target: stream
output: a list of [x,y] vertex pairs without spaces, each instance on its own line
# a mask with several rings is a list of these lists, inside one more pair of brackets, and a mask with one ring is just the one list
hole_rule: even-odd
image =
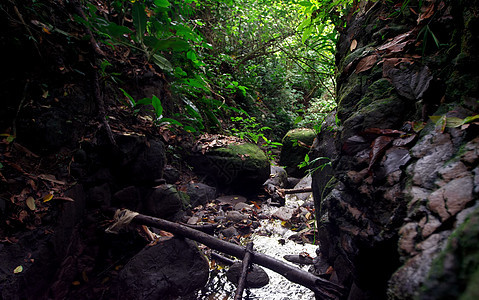
[[[299,233],[284,226],[284,221],[270,217],[261,220],[259,228],[256,228],[250,237],[241,239],[241,242],[245,244],[249,241],[253,242],[254,250],[292,265],[294,264],[283,259],[283,255],[306,253],[313,258],[319,246],[308,243],[298,243],[288,238]],[[281,275],[266,268],[263,268],[269,276],[269,284],[261,288],[251,289],[246,289],[243,295],[244,299],[265,299],[278,300],[301,299],[314,299],[314,293],[307,288],[298,284],[291,282]],[[213,271],[207,286],[198,296],[198,299],[221,300],[233,299],[237,287],[226,279],[226,271],[228,266],[219,270]],[[312,201],[312,196],[310,193],[305,201],[298,199],[296,195],[286,195],[286,202],[284,207],[294,210],[301,206],[306,201]],[[268,216],[272,215],[280,208],[263,204],[261,207],[261,213]],[[308,270],[309,266],[299,266],[304,270]]]

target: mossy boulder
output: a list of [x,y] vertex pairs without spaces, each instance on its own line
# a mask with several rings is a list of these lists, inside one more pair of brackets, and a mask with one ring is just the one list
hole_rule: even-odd
[[208,149],[204,154],[196,152],[190,156],[190,164],[193,166],[195,173],[205,177],[206,183],[215,186],[221,191],[229,191],[241,194],[249,194],[254,193],[261,189],[264,182],[269,178],[270,166],[269,160],[261,149],[256,145],[249,143],[230,143],[224,146]]
[[305,170],[299,169],[298,165],[304,160],[305,156],[309,151],[312,144],[316,136],[316,134],[314,130],[306,128],[299,128],[291,130],[284,136],[282,140],[283,146],[280,155],[280,159],[279,164],[286,167],[287,174],[294,177],[303,177]]

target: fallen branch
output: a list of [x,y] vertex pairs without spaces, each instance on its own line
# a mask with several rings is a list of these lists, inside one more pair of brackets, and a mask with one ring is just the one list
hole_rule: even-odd
[[245,285],[246,281],[246,277],[248,273],[248,269],[249,269],[253,251],[253,243],[249,242],[246,247],[245,252],[244,258],[242,264],[242,270],[241,275],[238,282],[238,286],[235,295],[234,300],[241,300]]
[[233,265],[235,262],[235,261],[231,259],[214,252],[211,253],[211,258],[214,260],[218,261],[223,264],[229,266]]
[[[340,298],[345,289],[342,286],[316,276],[306,271],[290,265],[279,260],[258,252],[253,251],[252,263],[254,263],[270,269],[278,273],[293,282],[304,286],[310,289],[321,299],[336,299]],[[245,254],[245,247],[233,244],[219,239],[200,231],[195,230],[180,224],[165,220],[144,215],[138,214],[130,221],[136,224],[149,226],[161,229],[177,235],[192,239],[211,248],[236,257],[243,260]],[[121,211],[127,212],[128,210]]]
[[312,192],[312,188],[310,187],[305,187],[307,188],[289,189],[280,189],[282,188],[277,189],[277,193],[283,198],[284,198],[286,194],[292,194],[305,193]]

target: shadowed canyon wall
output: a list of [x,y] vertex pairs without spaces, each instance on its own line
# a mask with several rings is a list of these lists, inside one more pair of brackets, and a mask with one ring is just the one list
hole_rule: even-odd
[[479,206],[477,202],[479,189],[479,126],[475,119],[479,106],[479,56],[476,50],[479,45],[479,1],[431,1],[422,1],[422,7],[418,7],[420,1],[410,1],[408,5],[384,1],[372,2],[355,9],[348,17],[348,25],[341,34],[337,49],[337,116],[341,121],[340,125],[335,124],[333,116],[323,125],[312,153],[333,158],[333,166],[314,173],[313,185],[320,235],[322,255],[334,269],[331,279],[347,286],[349,299],[449,299],[453,298],[470,299],[477,297],[479,270]]

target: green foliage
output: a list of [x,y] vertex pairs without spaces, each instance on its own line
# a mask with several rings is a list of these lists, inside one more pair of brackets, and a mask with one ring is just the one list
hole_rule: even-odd
[[[240,125],[234,133],[256,142],[263,141],[271,147],[275,146],[265,135],[280,137],[293,126],[317,127],[317,121],[334,108],[334,57],[337,34],[335,27],[342,26],[341,14],[350,0],[312,0],[308,1],[258,0],[159,0],[135,1],[115,0],[100,11],[95,5],[86,3],[86,20],[79,17],[75,19],[95,33],[98,41],[114,49],[125,46],[133,56],[140,57],[159,68],[168,76],[169,85],[177,111],[164,111],[160,99],[154,97],[137,101],[122,89],[127,105],[137,112],[139,105],[151,104],[157,120],[164,119],[164,113],[191,131],[222,131],[229,120]],[[112,63],[105,59],[100,63],[100,74],[105,81],[119,82],[118,73],[109,72]],[[252,119],[243,116],[242,112],[248,112]]]
[[[202,31],[214,47],[211,51],[205,52],[206,74],[215,90],[227,99],[232,98],[232,102],[271,128],[276,136],[282,136],[293,126],[314,126],[314,116],[306,120],[310,103],[316,102],[315,109],[325,114],[334,108],[334,57],[337,34],[335,27],[340,17],[340,11],[348,1],[310,1],[238,0],[233,3],[217,3],[206,6],[205,17],[208,21]],[[328,13],[324,12],[320,19],[320,12],[324,7],[338,15],[333,23],[326,17]],[[326,104],[321,101],[326,98],[330,101]],[[327,20],[322,26],[319,20]]]
[[239,116],[235,117],[231,117],[231,121],[236,125],[229,130],[233,133],[232,134],[242,139],[247,140],[256,144],[260,142],[260,139],[267,142],[267,139],[264,134],[265,131],[271,130],[271,127],[261,126],[261,124],[257,122],[255,117],[246,117]]
[[[332,163],[330,158],[326,157],[318,157],[312,160],[310,160],[310,158],[308,154],[306,154],[304,160],[304,161],[299,164],[298,165],[299,168],[303,168],[307,167],[308,168],[307,173],[312,175],[313,174],[318,170],[322,171],[326,166],[331,166]],[[322,163],[318,165],[319,162],[323,162],[324,163]],[[325,162],[322,161],[327,161]]]

